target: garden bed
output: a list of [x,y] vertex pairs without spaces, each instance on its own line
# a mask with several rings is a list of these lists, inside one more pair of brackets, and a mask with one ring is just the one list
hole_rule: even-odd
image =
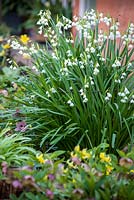
[[[0,173],[1,195],[6,195],[0,198],[9,198],[13,200],[21,200],[25,199],[40,200],[75,200],[79,199],[86,200],[101,200],[105,199],[118,200],[130,200],[134,199],[134,146],[134,104],[133,73],[134,69],[133,54],[134,50],[133,45],[133,41],[134,23],[129,24],[126,34],[121,35],[119,28],[119,23],[109,17],[104,17],[103,14],[99,14],[92,10],[79,18],[75,17],[73,22],[69,19],[62,17],[54,23],[49,10],[39,12],[40,19],[37,24],[39,25],[39,33],[44,35],[47,39],[46,46],[41,46],[33,41],[25,34],[18,37],[12,37],[7,42],[2,45],[2,54],[1,52],[2,63],[7,63],[7,68],[3,64],[0,79],[1,83],[0,116],[1,133],[0,134],[0,160],[1,168]],[[9,51],[17,52],[17,57],[21,56],[23,63],[17,62],[11,56],[9,59]],[[109,33],[104,33],[98,28],[100,23],[106,24],[109,29]],[[73,38],[71,30],[74,25],[77,31],[77,37]],[[27,62],[30,60],[30,68]]]

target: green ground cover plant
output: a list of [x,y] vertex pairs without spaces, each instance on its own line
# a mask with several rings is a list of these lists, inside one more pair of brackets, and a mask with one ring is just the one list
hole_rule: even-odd
[[[109,144],[109,151],[112,152],[121,149],[129,143],[132,145],[134,140],[134,95],[133,82],[134,78],[133,71],[134,67],[133,60],[133,38],[134,24],[131,23],[126,31],[122,36],[119,30],[119,23],[109,17],[105,17],[101,14],[96,13],[92,11],[79,18],[75,17],[73,22],[65,17],[57,18],[57,23],[53,22],[50,11],[40,11],[39,15],[40,19],[37,23],[39,26],[39,33],[44,35],[47,39],[47,45],[43,47],[35,44],[25,35],[16,40],[15,38],[10,41],[11,48],[16,49],[26,59],[32,59],[33,64],[31,68],[27,67],[22,67],[25,72],[25,76],[21,76],[16,83],[19,87],[24,89],[23,95],[16,92],[11,100],[12,102],[16,102],[16,107],[7,109],[2,116],[2,120],[6,119],[13,123],[13,128],[15,129],[16,124],[25,121],[26,128],[25,133],[32,138],[33,143],[46,150],[53,150],[58,149],[71,150],[79,143],[83,148],[91,148],[105,142]],[[99,29],[100,23],[105,23],[108,27],[108,32],[106,33]],[[72,26],[76,28],[77,34],[74,39],[71,32]],[[11,117],[16,113],[17,108],[21,114],[21,117],[15,118]],[[20,128],[18,132],[24,131]]]
[[31,146],[30,141],[31,143],[31,139],[22,135],[23,134],[16,135],[18,134],[12,133],[10,127],[8,127],[4,129],[0,132],[0,166],[3,162],[13,167],[14,165],[15,167],[20,166],[25,163],[34,161],[33,160],[34,155],[35,157],[36,152]]
[[[115,200],[124,200],[128,199],[130,200],[134,198],[134,193],[133,189],[134,183],[134,150],[132,147],[131,151],[124,152],[122,151],[119,152],[121,156],[118,160],[114,154],[108,154],[107,152],[108,144],[102,144],[94,148],[89,150],[85,149],[80,149],[80,146],[76,146],[72,152],[68,153],[68,158],[65,159],[63,155],[64,151],[56,151],[52,153],[38,153],[34,159],[32,165],[26,166],[19,170],[12,170],[12,177],[9,173],[9,167],[7,164],[7,170],[5,174],[0,180],[4,180],[14,188],[14,192],[10,193],[10,199],[14,200],[19,199],[19,200],[23,199],[42,200],[46,199],[47,200],[65,200],[76,200],[80,199],[87,200],[104,200],[108,199]],[[16,190],[20,190],[19,195],[15,195]]]

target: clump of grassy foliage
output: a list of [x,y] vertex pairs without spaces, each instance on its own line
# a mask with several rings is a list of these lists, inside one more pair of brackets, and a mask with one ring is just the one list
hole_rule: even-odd
[[[68,150],[72,150],[75,145],[79,144],[83,147],[91,148],[105,142],[109,143],[109,151],[114,151],[122,148],[129,143],[133,144],[134,130],[134,100],[133,77],[133,63],[132,59],[134,50],[132,45],[133,41],[133,34],[134,24],[130,24],[124,35],[119,32],[119,23],[108,17],[103,17],[102,14],[96,14],[93,10],[80,18],[74,18],[74,22],[66,18],[57,19],[57,23],[53,22],[50,11],[40,12],[40,18],[38,22],[39,26],[39,33],[43,34],[47,39],[47,43],[46,47],[41,47],[34,45],[26,35],[17,40],[13,39],[10,44],[12,48],[16,49],[27,59],[31,58],[33,61],[32,69],[24,68],[25,72],[25,76],[20,78],[17,83],[20,87],[24,89],[24,96],[16,92],[12,101],[16,102],[16,106],[21,112],[28,127],[26,133],[32,138],[33,142],[48,150],[58,148]],[[22,117],[16,118],[12,117],[16,109],[9,108],[2,117],[7,119],[13,123],[15,128],[15,123],[23,120]],[[99,28],[100,23],[104,23],[109,27],[109,31],[106,35]],[[70,31],[73,26],[77,29],[77,34],[74,39]]]

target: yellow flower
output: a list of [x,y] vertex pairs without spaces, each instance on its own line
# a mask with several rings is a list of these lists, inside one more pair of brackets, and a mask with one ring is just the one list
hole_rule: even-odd
[[48,178],[47,174],[46,177],[45,175],[43,179],[45,182]]
[[10,47],[11,46],[7,43],[3,45],[2,44],[3,49],[9,49]]
[[134,173],[134,169],[129,171],[131,172],[129,173]]
[[80,146],[78,144],[74,149],[75,152],[80,152]]
[[81,155],[82,159],[86,159],[91,157],[91,154],[86,151],[88,150],[84,149],[81,151]]
[[106,175],[109,175],[110,173],[113,169],[113,167],[109,165],[106,165]]
[[111,162],[111,158],[109,156],[105,156],[107,155],[103,152],[101,153],[100,154],[100,158],[102,162]]
[[67,160],[68,167],[70,168],[77,169],[77,167],[78,166],[74,165],[74,163],[69,160]]
[[0,57],[3,57],[5,55],[5,51],[3,49],[0,53]]
[[74,154],[72,151],[71,153],[71,157],[74,158],[72,157],[77,157],[77,154]]
[[62,171],[66,174],[68,172],[68,168],[67,168]]
[[39,154],[41,155],[37,155],[36,157],[41,164],[44,164],[45,162],[44,157],[43,159],[43,154]]
[[76,183],[76,181],[73,177],[72,182],[72,183]]
[[22,55],[24,59],[30,59],[32,57],[27,53],[23,53],[23,55]]
[[23,44],[27,44],[30,39],[25,33],[24,35],[22,35],[20,36],[20,40]]
[[73,168],[74,167],[73,162],[69,161],[67,161],[68,166],[71,168]]

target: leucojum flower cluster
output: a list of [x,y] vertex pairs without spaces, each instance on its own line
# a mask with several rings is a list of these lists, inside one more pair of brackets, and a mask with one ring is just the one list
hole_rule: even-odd
[[[70,73],[70,68],[80,67],[78,68],[83,71],[86,70],[86,65],[89,64],[92,70],[91,76],[87,77],[85,73],[85,79],[83,82],[83,86],[79,89],[79,94],[83,100],[83,104],[88,102],[87,93],[89,87],[94,87],[94,80],[98,77],[102,70],[101,67],[107,63],[109,68],[111,67],[114,72],[114,76],[113,76],[115,84],[119,89],[117,97],[121,103],[127,103],[134,104],[134,94],[130,93],[127,87],[120,86],[123,81],[127,78],[129,73],[132,66],[131,59],[129,59],[129,62],[126,62],[126,58],[122,58],[123,50],[128,49],[128,56],[132,56],[133,52],[134,34],[134,24],[130,23],[129,27],[124,35],[121,35],[119,28],[120,24],[118,21],[114,21],[112,18],[103,16],[103,13],[98,14],[93,10],[90,12],[85,13],[84,17],[78,17],[74,16],[72,21],[63,16],[60,21],[58,18],[55,27],[52,26],[53,22],[52,20],[50,11],[45,11],[41,10],[39,14],[40,19],[37,23],[39,26],[39,34],[43,34],[52,47],[52,57],[58,61],[59,63],[60,57],[58,54],[57,49],[61,45],[58,41],[61,35],[65,38],[66,42],[70,45],[74,44],[75,40],[72,35],[66,36],[66,32],[71,30],[74,27],[79,35],[79,40],[84,37],[85,52],[80,52],[79,58],[75,56],[73,52],[69,48],[66,54],[66,58],[61,64],[60,72],[62,76],[68,77]],[[13,49],[17,49],[21,55],[23,55],[24,59],[30,59],[32,55],[37,53],[38,51],[37,47],[31,42],[29,38],[25,35],[20,37],[20,41],[13,40],[8,42]],[[115,54],[112,59],[112,64],[108,63],[108,51],[111,50],[107,48],[104,53],[103,45],[109,43],[112,42],[115,44],[114,48]],[[106,102],[110,102],[113,98],[112,93],[114,91],[106,91],[104,98]],[[108,27],[109,33],[104,33],[103,30],[98,28],[101,24],[105,24]],[[67,104],[72,107],[76,104],[75,103],[72,96],[68,98]],[[45,91],[49,98],[51,93],[56,93],[56,89],[52,87],[49,91]],[[33,66],[32,68],[37,71],[38,71],[37,67]],[[92,59],[94,54],[97,58]],[[96,34],[93,35],[93,29]],[[30,44],[27,46],[28,42]],[[44,70],[41,71],[44,73]],[[70,90],[71,92],[71,85]]]

